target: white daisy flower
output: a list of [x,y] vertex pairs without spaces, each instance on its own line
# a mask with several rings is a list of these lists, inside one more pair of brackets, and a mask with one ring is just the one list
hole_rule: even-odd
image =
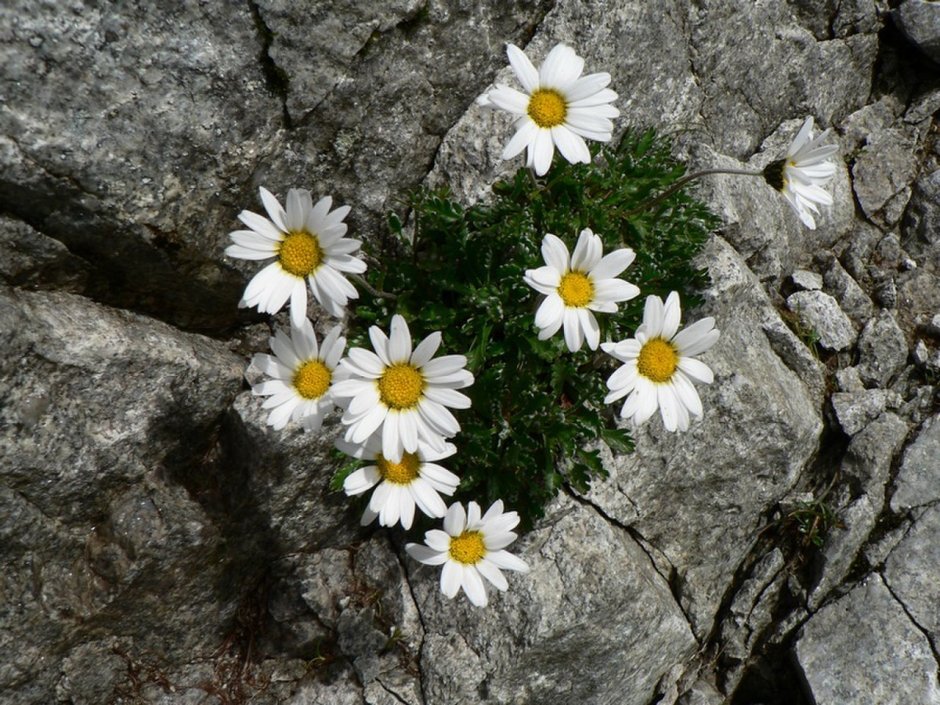
[[479,505],[471,500],[466,512],[460,503],[454,503],[449,508],[443,522],[444,530],[432,530],[425,533],[425,545],[413,543],[406,544],[406,550],[415,560],[428,565],[443,565],[440,590],[449,598],[453,598],[461,587],[474,606],[483,607],[489,603],[481,575],[501,591],[508,589],[508,583],[500,569],[528,572],[530,568],[523,560],[503,549],[518,537],[512,530],[519,522],[518,512],[503,513],[503,500],[497,500],[482,517]]
[[374,325],[368,331],[375,352],[360,348],[352,348],[340,364],[348,372],[349,378],[339,382],[333,388],[334,397],[345,399],[345,413],[341,421],[348,426],[345,436],[346,441],[359,445],[381,428],[382,456],[394,463],[400,463],[405,452],[416,453],[420,438],[437,451],[445,449],[444,439],[455,435],[461,428],[447,407],[461,409],[470,408],[470,398],[455,390],[469,386],[473,383],[473,375],[465,369],[468,359],[463,355],[449,355],[431,360],[441,343],[441,332],[435,332],[428,336],[412,351],[412,340],[407,324],[401,315],[392,317],[390,337]]
[[563,325],[566,344],[571,352],[579,351],[586,337],[590,349],[597,350],[600,337],[600,329],[592,311],[611,313],[617,312],[617,303],[639,296],[639,287],[615,277],[633,262],[636,253],[630,248],[617,249],[604,257],[602,239],[587,228],[581,232],[572,257],[563,242],[555,235],[545,234],[541,249],[546,266],[526,271],[524,279],[527,284],[546,296],[536,312],[535,323],[539,330],[539,339],[544,340],[555,334]]
[[375,464],[354,470],[344,481],[344,490],[348,496],[359,495],[376,486],[361,521],[363,527],[378,518],[380,525],[391,527],[400,521],[404,529],[411,529],[416,505],[427,516],[438,518],[445,516],[446,506],[439,494],[452,495],[461,481],[458,476],[434,462],[452,456],[457,450],[453,444],[445,443],[443,450],[436,450],[419,440],[417,451],[404,453],[400,462],[389,461],[382,455],[382,441],[378,435],[373,435],[363,444],[352,444],[339,438],[335,444],[340,450],[356,458],[373,460]]
[[819,214],[817,204],[828,206],[833,204],[832,196],[824,188],[836,173],[836,165],[831,158],[837,151],[837,145],[823,145],[822,141],[828,136],[828,129],[814,139],[813,134],[814,119],[811,115],[806,120],[788,149],[785,158],[768,164],[763,171],[764,176],[768,183],[781,192],[796,212],[806,227],[815,230],[816,224],[813,214]]
[[664,304],[658,296],[647,296],[642,323],[633,338],[616,343],[605,343],[601,346],[604,351],[625,363],[611,375],[607,382],[610,392],[603,401],[610,403],[630,394],[619,413],[623,418],[631,418],[636,426],[646,422],[659,407],[667,431],[688,430],[691,415],[702,417],[702,404],[692,382],[708,384],[713,381],[713,373],[709,367],[693,357],[711,348],[719,338],[719,331],[714,328],[714,319],[709,317],[700,320],[677,333],[681,315],[679,295],[672,291]]
[[507,53],[512,68],[525,92],[500,84],[483,95],[478,102],[485,106],[500,108],[518,116],[515,134],[502,152],[501,159],[511,159],[528,147],[527,164],[540,176],[549,171],[555,146],[570,163],[589,163],[591,158],[584,138],[605,142],[611,141],[613,126],[611,119],[619,116],[619,110],[610,104],[617,99],[617,93],[605,87],[612,81],[607,72],[581,76],[585,61],[570,47],[560,43],[553,48],[537,71],[521,49],[509,43]]
[[341,336],[341,326],[335,326],[319,345],[311,322],[305,317],[300,327],[292,327],[290,336],[279,330],[269,340],[274,355],[256,354],[251,364],[272,379],[252,386],[253,395],[268,396],[262,407],[272,409],[266,423],[279,431],[291,420],[300,423],[305,430],[319,430],[324,417],[335,405],[329,388],[334,380],[337,365],[346,345],[346,339]]
[[313,205],[309,190],[289,189],[285,210],[270,192],[262,187],[259,192],[269,218],[244,210],[237,217],[251,229],[230,232],[233,243],[224,252],[230,257],[255,260],[276,259],[255,275],[246,287],[240,307],[257,307],[260,312],[276,314],[289,299],[292,325],[299,328],[306,316],[308,284],[316,300],[332,316],[341,317],[349,299],[358,298],[358,292],[341,273],[363,273],[366,269],[365,262],[353,255],[361,246],[360,241],[343,237],[348,229],[343,221],[351,208],[345,205],[330,212],[332,200],[328,195]]

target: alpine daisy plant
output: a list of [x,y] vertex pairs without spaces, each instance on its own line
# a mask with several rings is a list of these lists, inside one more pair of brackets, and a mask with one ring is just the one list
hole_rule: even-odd
[[714,378],[711,368],[693,357],[712,347],[720,336],[713,318],[704,318],[678,332],[681,314],[678,292],[671,292],[665,303],[656,295],[647,297],[642,322],[633,339],[604,343],[601,349],[624,363],[606,382],[610,392],[604,401],[610,403],[629,395],[620,412],[621,417],[631,418],[635,425],[643,424],[659,409],[667,431],[688,430],[691,416],[703,416],[702,403],[692,382],[710,384]]
[[828,129],[814,138],[813,133],[814,121],[811,115],[805,121],[787,151],[785,158],[768,164],[762,172],[768,183],[782,193],[807,228],[814,230],[816,226],[814,215],[820,213],[816,204],[830,206],[833,202],[832,196],[824,189],[835,175],[837,167],[831,157],[838,151],[838,146],[822,144],[829,133]]
[[629,248],[618,249],[604,256],[602,239],[587,228],[581,231],[574,253],[569,258],[569,251],[562,241],[553,234],[546,234],[542,242],[541,250],[546,266],[525,271],[525,283],[546,296],[536,312],[535,323],[539,330],[539,339],[544,340],[552,336],[563,326],[566,345],[571,353],[580,350],[586,338],[590,350],[596,350],[600,340],[600,328],[592,312],[617,313],[617,303],[634,298],[640,294],[638,286],[615,278],[635,260],[635,252]]
[[613,124],[611,119],[619,116],[619,110],[611,105],[619,96],[607,87],[612,77],[606,72],[581,76],[585,60],[578,56],[572,48],[564,44],[558,44],[551,50],[537,71],[524,52],[513,44],[508,44],[507,51],[509,62],[524,91],[503,85],[498,85],[483,95],[479,101],[482,105],[502,109],[516,116],[516,132],[502,152],[502,160],[512,159],[527,148],[526,165],[541,177],[549,170],[556,146],[569,163],[588,163],[592,159],[584,138],[608,143],[612,138]]
[[[689,174],[673,156],[670,143],[652,132],[626,132],[617,146],[590,144],[611,142],[618,111],[609,73],[583,74],[585,62],[569,45],[555,45],[537,70],[522,50],[510,43],[506,54],[522,90],[496,84],[478,102],[514,114],[516,131],[501,153],[508,160],[526,150],[526,166],[493,186],[493,197],[465,208],[446,189],[417,191],[408,202],[409,227],[394,212],[388,216],[391,238],[377,238],[370,280],[357,279],[368,293],[362,300],[346,276],[366,272],[359,241],[346,238],[348,205],[333,209],[330,196],[315,203],[307,189],[289,189],[284,207],[266,188],[259,189],[266,216],[243,210],[238,217],[248,229],[231,232],[227,256],[269,262],[249,282],[240,303],[273,315],[290,302],[290,334],[278,330],[270,339],[272,354],[255,354],[251,364],[269,378],[252,386],[252,394],[266,397],[267,423],[279,431],[292,421],[316,431],[335,405],[341,408],[342,435],[335,448],[353,459],[333,474],[333,488],[363,499],[362,525],[410,528],[427,518],[443,520],[443,529],[426,530],[424,543],[406,543],[405,551],[421,564],[442,566],[439,589],[450,599],[462,590],[475,607],[488,605],[486,581],[502,592],[509,587],[504,571],[529,572],[528,564],[505,549],[517,539],[516,526],[530,527],[561,487],[586,492],[593,478],[606,474],[596,440],[620,454],[633,450],[632,439],[606,405],[623,399],[619,414],[638,427],[659,411],[666,431],[685,431],[704,410],[695,385],[713,383],[713,370],[698,358],[720,338],[713,318],[703,318],[681,330],[680,290],[688,307],[708,280],[694,259],[719,221],[707,207],[681,190],[693,179],[721,172],[763,177],[783,194],[807,227],[815,229],[818,206],[833,203],[825,188],[835,173],[835,146],[822,144],[827,132],[813,138],[813,119],[808,117],[783,158],[762,170],[708,169]],[[337,325],[320,342],[307,315],[308,290],[330,315],[345,318],[352,344],[345,357],[346,339]],[[443,330],[460,354],[438,355]],[[425,337],[414,346],[407,318]],[[473,496],[491,504],[485,514]],[[565,158],[553,165],[555,148]],[[629,266],[631,282],[619,278]],[[578,234],[570,254],[566,242]],[[452,410],[463,410],[459,424]]]
[[345,478],[343,488],[347,495],[356,496],[375,488],[361,520],[363,527],[378,518],[381,526],[393,526],[400,521],[404,529],[411,529],[416,505],[428,517],[441,518],[446,514],[446,506],[440,495],[452,496],[461,481],[456,475],[435,462],[456,454],[456,446],[446,442],[442,450],[435,450],[419,439],[416,452],[405,452],[399,462],[393,462],[383,457],[381,437],[374,435],[362,444],[353,444],[341,439],[336,440],[336,448],[353,457],[375,463],[358,469]]
[[512,530],[521,520],[516,512],[503,512],[503,502],[497,499],[482,517],[480,506],[471,500],[466,511],[460,503],[450,505],[443,522],[444,530],[431,530],[425,533],[425,544],[408,543],[405,548],[412,558],[427,565],[443,565],[440,584],[442,592],[449,598],[454,598],[461,587],[473,605],[483,607],[489,603],[482,577],[501,591],[507,590],[508,582],[501,570],[510,570],[526,573],[530,568],[524,561],[504,549],[518,537]]
[[249,229],[230,232],[230,238],[235,242],[224,250],[229,257],[252,260],[275,259],[254,276],[246,288],[240,306],[257,307],[260,312],[275,314],[289,299],[291,323],[298,328],[306,316],[308,286],[318,303],[332,316],[341,317],[349,300],[357,298],[359,294],[342,273],[360,274],[366,270],[366,263],[354,255],[360,248],[361,242],[344,237],[347,227],[343,220],[351,209],[347,205],[331,211],[332,200],[329,196],[322,198],[314,205],[309,191],[304,189],[289,189],[285,209],[267,189],[260,187],[260,193],[268,218],[250,211],[242,211],[238,217]]
[[268,340],[274,355],[260,353],[253,356],[252,365],[271,379],[252,386],[253,394],[268,397],[261,406],[272,409],[266,422],[276,430],[283,429],[290,420],[299,423],[305,430],[316,431],[321,427],[325,414],[335,408],[330,390],[335,377],[337,364],[345,349],[346,340],[341,334],[341,327],[337,325],[330,330],[320,346],[310,320],[305,318],[299,327],[292,327],[290,336],[279,330]]
[[434,332],[425,338],[412,351],[412,339],[407,323],[401,315],[394,315],[389,337],[377,326],[370,327],[369,334],[375,352],[354,347],[340,363],[348,374],[347,378],[337,383],[333,390],[334,396],[345,401],[342,421],[347,427],[344,440],[358,444],[363,443],[375,432],[381,432],[383,457],[393,463],[402,463],[403,453],[417,453],[419,438],[438,451],[445,449],[444,439],[454,436],[461,428],[448,408],[465,409],[471,406],[470,398],[455,390],[470,386],[475,378],[465,368],[468,359],[462,355],[449,355],[432,359],[441,344],[441,332]]

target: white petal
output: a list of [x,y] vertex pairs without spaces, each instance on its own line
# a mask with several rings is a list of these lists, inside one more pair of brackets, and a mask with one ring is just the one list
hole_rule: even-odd
[[677,367],[681,370],[693,380],[701,383],[708,384],[712,383],[714,379],[713,371],[704,363],[694,358],[681,356]]
[[488,93],[489,98],[491,103],[497,107],[508,112],[518,115],[522,115],[526,114],[529,101],[529,96],[517,90],[510,87],[499,85]]
[[451,538],[447,533],[438,529],[430,530],[425,533],[425,541],[427,545],[435,550],[445,552],[449,551]]
[[245,210],[238,214],[238,218],[253,231],[266,238],[275,242],[279,242],[284,239],[284,235],[271,221],[264,217],[253,212]]
[[391,462],[396,463],[401,462],[404,449],[399,431],[399,421],[401,412],[397,410],[391,409],[387,412],[382,428],[382,453],[385,458]]
[[422,366],[421,371],[428,381],[434,383],[437,377],[459,371],[467,365],[467,358],[463,355],[447,355],[429,361]]
[[413,453],[417,451],[418,447],[418,434],[417,429],[418,413],[413,410],[404,410],[399,413],[399,432],[402,446],[406,452]]
[[346,494],[351,496],[361,494],[376,485],[381,479],[381,474],[376,466],[367,466],[356,470],[345,478],[343,487]]
[[568,249],[558,237],[549,233],[544,236],[541,247],[541,251],[546,264],[554,269],[561,274],[566,273],[569,269],[569,256]]
[[307,288],[305,284],[301,282],[299,286],[297,284],[292,288],[290,300],[290,316],[292,325],[299,327],[303,325],[307,320]]
[[635,391],[638,395],[637,410],[633,417],[634,424],[640,425],[646,422],[655,412],[658,406],[658,401],[656,389],[654,384],[641,375],[637,378]]
[[674,375],[672,381],[676,391],[677,397],[682,405],[694,416],[701,417],[703,413],[703,409],[700,397],[692,384],[683,372]]
[[591,160],[590,152],[583,138],[572,131],[564,125],[559,125],[551,128],[552,139],[555,145],[563,156],[568,162],[573,164],[580,163],[588,164]]
[[801,147],[811,139],[814,122],[813,117],[809,115],[804,122],[790,146],[787,152],[787,157],[791,157],[797,153]]
[[635,252],[630,248],[620,248],[609,253],[601,259],[599,263],[589,271],[594,280],[602,280],[616,277],[632,264],[635,259]]
[[672,341],[680,356],[690,357],[700,354],[713,346],[719,337],[719,331],[714,328],[714,318],[706,317],[688,326],[683,330],[676,334]]
[[392,365],[388,353],[388,338],[384,332],[377,326],[371,326],[369,329],[369,335],[375,352],[382,362],[387,366]]
[[559,295],[555,294],[548,295],[537,310],[535,317],[535,325],[539,328],[545,328],[556,323],[561,320],[564,314],[565,306]]
[[577,309],[577,311],[581,327],[584,333],[588,345],[591,350],[596,350],[599,344],[600,334],[599,326],[593,314],[586,308]]
[[268,259],[275,256],[276,252],[269,252],[256,249],[252,249],[236,244],[227,246],[224,252],[226,256],[234,258],[249,260],[261,260]]
[[355,373],[363,372],[367,377],[376,379],[380,377],[384,374],[386,367],[375,353],[362,348],[350,348],[348,355],[348,361],[352,363],[359,370],[353,369]]
[[507,44],[507,54],[512,68],[522,86],[527,93],[531,93],[538,88],[539,82],[539,74],[531,62],[521,49],[513,44]]
[[553,267],[549,266],[544,266],[536,269],[532,269],[526,270],[525,279],[527,283],[541,293],[546,294],[553,293],[560,283],[561,277],[561,273]]
[[501,550],[486,554],[486,558],[491,562],[500,568],[517,571],[525,573],[529,571],[529,567],[523,560],[512,554],[506,551]]
[[582,347],[583,341],[583,334],[580,326],[577,309],[566,308],[564,312],[563,321],[565,342],[570,352],[577,352]]
[[[409,491],[403,488],[399,493],[399,506],[400,520],[402,527],[406,530],[410,529],[413,522],[415,511],[415,502],[413,494]],[[412,490],[412,487],[407,488]]]
[[544,87],[568,88],[583,73],[584,62],[583,58],[579,57],[572,48],[564,44],[557,44],[549,53],[541,65],[539,71],[539,86]]
[[442,336],[440,332],[434,332],[422,340],[412,353],[410,360],[410,364],[415,367],[421,368],[428,363],[435,354],[441,343]]
[[668,296],[664,308],[664,313],[663,328],[660,336],[667,340],[671,340],[678,329],[681,317],[681,310],[678,292],[673,291]]
[[439,565],[447,562],[449,553],[436,551],[423,545],[414,543],[410,543],[405,546],[406,550],[411,557],[423,564],[430,565]]
[[664,318],[664,306],[662,301],[658,296],[652,295],[647,297],[644,308],[643,323],[644,330],[650,338],[655,338],[660,336],[662,330]]
[[539,129],[537,125],[530,119],[524,119],[519,121],[516,132],[504,148],[500,158],[506,160],[514,158],[519,154],[527,147],[531,148],[534,143],[535,137]]
[[260,194],[262,202],[268,215],[273,223],[282,231],[287,231],[286,220],[286,212],[274,195],[264,187],[260,187]]
[[471,400],[465,395],[453,389],[440,387],[429,386],[423,391],[426,398],[447,407],[458,409],[467,409],[471,407]]
[[632,299],[639,295],[639,288],[635,285],[620,279],[605,279],[594,282],[594,298],[598,303],[607,302],[620,302]]
[[395,315],[392,319],[388,350],[391,363],[396,364],[409,362],[412,352],[412,346],[411,335],[407,323],[403,317],[399,315]]
[[497,566],[493,563],[484,558],[475,565],[479,573],[498,589],[504,591],[508,589],[508,583],[505,577]]
[[677,430],[678,421],[677,400],[671,386],[667,384],[659,384],[656,388],[658,402],[664,425],[667,431],[674,432]]
[[566,99],[572,103],[591,97],[607,86],[611,82],[611,77],[609,73],[595,73],[582,77],[577,80],[566,90],[565,95]]
[[441,591],[449,598],[453,598],[460,588],[462,581],[462,565],[449,559],[444,565],[441,577]]
[[547,129],[539,128],[535,134],[534,140],[530,147],[530,152],[533,165],[536,175],[543,176],[550,168],[554,151],[554,145],[551,131]]
[[460,429],[459,425],[454,417],[443,405],[425,397],[418,404],[419,413],[433,431],[446,437],[451,437],[457,434]]
[[479,573],[474,566],[464,565],[462,568],[462,586],[471,603],[479,607],[485,607],[487,604],[487,598],[486,591]]
[[461,503],[455,502],[449,507],[443,523],[444,529],[451,537],[458,537],[466,529],[466,513]]

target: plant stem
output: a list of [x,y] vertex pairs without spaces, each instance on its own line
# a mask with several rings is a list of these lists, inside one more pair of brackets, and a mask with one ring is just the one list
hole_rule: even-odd
[[376,297],[391,300],[397,300],[397,296],[393,294],[379,290],[371,286],[364,278],[357,274],[349,273],[347,276],[355,281],[371,294]]
[[656,196],[646,200],[636,207],[622,214],[624,216],[629,216],[647,209],[659,203],[678,191],[688,183],[703,176],[715,174],[725,174],[755,176],[763,176],[763,172],[759,171],[739,169],[713,168],[711,169],[706,169],[688,174],[680,178],[667,189]]

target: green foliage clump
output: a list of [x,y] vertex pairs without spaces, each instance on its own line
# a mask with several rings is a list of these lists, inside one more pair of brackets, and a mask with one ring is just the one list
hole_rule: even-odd
[[462,430],[454,440],[459,452],[443,463],[462,478],[458,498],[475,500],[484,507],[499,498],[521,515],[526,526],[541,515],[562,482],[584,491],[594,476],[604,474],[598,451],[584,447],[600,439],[618,453],[632,450],[632,438],[615,424],[615,407],[605,407],[606,379],[619,363],[599,351],[568,352],[560,332],[547,342],[538,340],[533,318],[541,297],[522,280],[526,270],[544,265],[539,247],[546,232],[559,236],[572,252],[580,230],[590,228],[604,240],[604,253],[630,246],[638,256],[621,277],[640,286],[640,297],[622,304],[617,314],[598,314],[602,341],[629,338],[641,321],[645,296],[679,290],[686,308],[696,303],[694,292],[704,284],[706,275],[691,262],[719,221],[705,206],[680,190],[663,199],[655,199],[683,175],[686,168],[672,157],[669,142],[650,131],[625,137],[617,148],[598,148],[590,165],[572,165],[559,161],[541,182],[521,168],[512,179],[495,184],[493,201],[464,208],[445,191],[421,191],[410,199],[412,231],[407,232],[396,214],[389,217],[390,234],[370,271],[370,285],[397,298],[372,297],[366,292],[356,305],[349,345],[370,348],[366,331],[371,324],[387,330],[393,313],[404,315],[416,339],[439,329],[443,334],[442,353],[465,353],[476,383],[464,391],[472,400],[472,409],[456,412]]

